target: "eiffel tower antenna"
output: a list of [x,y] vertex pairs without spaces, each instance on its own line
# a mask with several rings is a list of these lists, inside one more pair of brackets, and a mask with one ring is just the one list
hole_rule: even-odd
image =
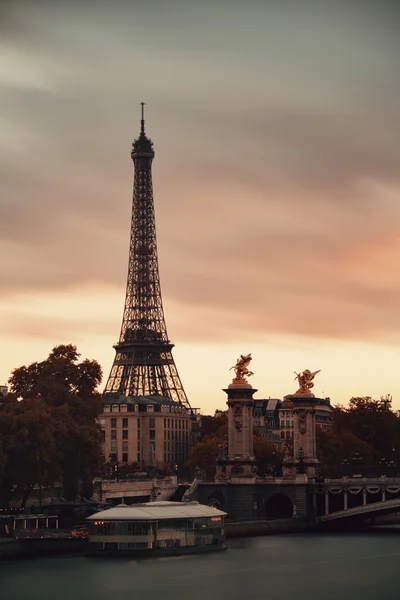
[[168,337],[163,310],[159,273],[152,180],[152,163],[154,156],[153,142],[145,135],[144,109],[145,103],[141,102],[141,128],[139,137],[133,143],[131,155],[134,165],[134,183],[128,273],[124,311],[119,341],[114,347],[116,351],[114,362],[104,392],[104,397],[117,396],[161,396],[176,402],[192,411],[178,373],[172,354],[173,345]]

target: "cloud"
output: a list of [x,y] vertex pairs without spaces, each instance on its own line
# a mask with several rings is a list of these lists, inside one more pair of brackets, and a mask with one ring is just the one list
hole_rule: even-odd
[[[0,70],[0,109],[3,136],[0,145],[1,202],[0,301],[23,294],[31,296],[62,291],[66,296],[76,294],[89,283],[119,290],[122,310],[129,238],[132,177],[129,146],[138,129],[138,102],[148,100],[147,128],[155,143],[154,181],[162,286],[176,336],[226,339],[247,328],[256,334],[278,333],[362,339],[389,338],[400,331],[397,313],[400,207],[398,203],[400,166],[398,44],[395,25],[399,14],[396,3],[365,4],[362,17],[347,3],[323,12],[310,2],[302,12],[288,5],[250,3],[251,10],[235,2],[228,16],[217,3],[171,3],[171,12],[156,12],[156,3],[119,3],[119,11],[100,1],[96,11],[82,3],[18,2],[3,4],[4,32]],[[45,337],[56,324],[41,317],[34,326],[18,325],[15,316],[6,327]],[[72,316],[66,327],[80,329],[79,320]]]

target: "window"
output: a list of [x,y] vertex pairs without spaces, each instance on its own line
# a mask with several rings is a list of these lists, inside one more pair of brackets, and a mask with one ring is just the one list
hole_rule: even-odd
[[[117,450],[117,442],[115,441],[111,441],[111,451],[114,452]],[[116,458],[113,459],[109,459],[112,461],[116,461]],[[116,457],[116,453],[115,456]]]
[[115,404],[113,405],[112,406],[112,412],[119,412],[119,405]]
[[151,440],[155,440],[155,430],[150,430],[149,433],[149,439]]
[[122,450],[123,452],[127,452],[128,450],[128,441],[123,441],[122,444]]
[[281,431],[281,439],[284,439],[285,437],[285,432],[283,431]]
[[116,440],[117,438],[117,432],[114,428],[112,431],[111,429],[111,440]]
[[111,428],[116,428],[117,426],[117,419],[115,418],[111,418]]
[[139,549],[143,549],[148,548],[148,542],[119,542],[118,545],[118,549],[123,550]]
[[155,427],[155,418],[150,418],[149,421],[149,427],[150,429],[154,429]]
[[104,404],[104,412],[110,412],[110,405],[106,404],[105,406]]
[[91,542],[90,544],[90,548],[95,549],[104,549],[104,542]]
[[122,438],[123,440],[127,440],[128,438],[128,430],[123,430],[122,433]]
[[134,412],[138,412],[139,411],[139,407],[138,404],[135,404],[134,408]]
[[286,433],[286,438],[289,439],[291,438],[291,433],[292,432],[288,431]]
[[127,406],[126,404],[122,405],[121,406],[121,412],[127,412],[128,407]]
[[123,418],[122,421],[122,427],[124,428],[128,428],[128,418]]
[[148,405],[147,408],[147,412],[154,412],[154,405]]
[[124,452],[122,455],[122,461],[123,463],[127,463],[128,461],[128,453]]

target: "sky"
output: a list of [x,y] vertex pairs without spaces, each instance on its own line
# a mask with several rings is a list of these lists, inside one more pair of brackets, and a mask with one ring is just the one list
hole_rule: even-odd
[[168,334],[175,344],[174,357],[191,405],[209,413],[225,407],[224,389],[233,377],[229,370],[240,354],[252,352],[252,382],[258,398],[280,397],[296,391],[293,371],[322,369],[315,380],[315,393],[344,405],[352,396],[392,394],[394,407],[400,408],[400,38],[400,4],[396,1],[260,0],[152,0],[144,1],[0,0],[0,385],[6,382],[13,368],[45,358],[55,345],[74,342],[84,357],[98,359],[108,377],[121,324],[128,258],[133,168],[129,149],[140,128],[140,101],[146,101],[146,129],[156,148],[153,170],[160,271]]

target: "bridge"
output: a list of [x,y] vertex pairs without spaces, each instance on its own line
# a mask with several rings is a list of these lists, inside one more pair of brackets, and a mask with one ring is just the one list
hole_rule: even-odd
[[176,476],[161,478],[147,478],[143,480],[129,480],[117,482],[114,480],[102,480],[95,483],[97,483],[93,497],[96,501],[108,501],[114,504],[122,503],[143,502],[158,500],[169,500],[176,491],[179,484]]
[[313,490],[314,504],[314,512],[317,522],[326,523],[354,517],[360,519],[391,513],[400,512],[400,478],[389,478],[383,476],[376,478],[352,477],[345,477],[335,480],[327,479],[315,485]]
[[335,520],[361,516],[377,516],[385,514],[400,512],[400,497],[392,500],[383,500],[365,505],[359,506],[338,511],[318,517],[318,522],[330,522]]

